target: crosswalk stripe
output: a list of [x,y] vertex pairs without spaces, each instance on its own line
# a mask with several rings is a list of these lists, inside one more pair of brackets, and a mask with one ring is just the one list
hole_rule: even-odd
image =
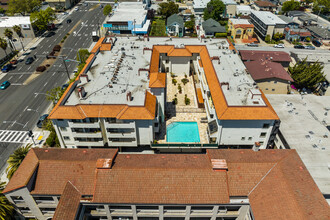
[[[0,142],[15,143],[29,143],[32,141],[30,137],[28,135],[27,131],[23,131],[7,130],[0,130]],[[37,137],[39,136],[39,132],[38,132],[34,134],[36,138]]]
[[16,131],[15,131],[13,132],[12,132],[9,139],[8,138],[8,142],[11,142],[14,138],[15,140],[16,135],[20,133]]

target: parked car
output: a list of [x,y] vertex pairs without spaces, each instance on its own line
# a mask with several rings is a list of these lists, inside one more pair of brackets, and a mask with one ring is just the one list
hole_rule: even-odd
[[305,45],[305,49],[315,50],[315,47],[310,45],[306,46]]
[[79,11],[79,8],[77,7],[74,8],[75,11]]
[[312,43],[317,47],[319,47],[323,44],[321,42],[317,40],[313,40]]
[[48,114],[43,114],[45,115],[42,115],[39,119],[37,123],[37,127],[39,128],[42,128],[45,121],[47,120]]
[[56,34],[54,33],[56,32],[50,31],[46,33],[45,36],[46,37],[50,37]]
[[273,48],[284,48],[284,44],[277,44],[273,46],[275,47]]
[[66,22],[68,24],[72,22],[72,20],[71,19],[67,19]]
[[28,57],[26,61],[25,62],[26,66],[27,65],[31,64],[34,60],[34,58],[32,57]]
[[258,47],[259,45],[255,43],[250,43],[248,44],[247,45],[247,46],[254,47]]
[[15,68],[13,66],[12,64],[8,64],[4,66],[1,70],[3,72],[7,72]]
[[61,88],[61,90],[66,90],[69,85],[70,84],[63,84]]
[[294,48],[297,49],[304,49],[306,48],[302,45],[295,45]]
[[17,59],[14,59],[10,61],[10,64],[15,65],[19,62],[18,61]]
[[0,85],[0,89],[3,90],[10,86],[10,82],[9,81],[5,81]]

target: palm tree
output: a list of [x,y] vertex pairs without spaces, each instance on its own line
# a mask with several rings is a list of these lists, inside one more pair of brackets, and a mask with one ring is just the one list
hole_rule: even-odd
[[8,45],[6,40],[4,38],[0,37],[0,46],[4,51],[6,55],[6,58],[8,56],[6,50]]
[[13,206],[2,193],[2,192],[5,187],[5,182],[0,182],[0,219],[3,220],[8,220],[12,219],[13,211],[14,213],[14,208]]
[[22,37],[23,36],[21,31],[22,31],[21,27],[17,25],[15,25],[14,24],[13,29],[18,36],[20,40],[23,50],[25,50],[21,39]]
[[4,34],[8,39],[11,45],[11,48],[14,47],[15,51],[16,49],[12,41],[13,33],[14,32],[7,28],[4,30]]
[[18,148],[18,149],[14,151],[14,153],[10,155],[8,161],[7,159],[8,166],[6,170],[7,172],[7,178],[10,179],[12,179],[11,178],[20,165],[29,151],[32,145],[33,144],[28,144],[24,147]]

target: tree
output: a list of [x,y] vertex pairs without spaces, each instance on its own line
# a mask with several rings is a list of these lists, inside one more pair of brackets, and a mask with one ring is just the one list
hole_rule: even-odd
[[147,11],[147,19],[153,20],[154,16],[155,16],[155,12],[157,12],[153,9],[151,9]]
[[10,0],[8,7],[8,10],[9,14],[13,15],[18,13],[22,15],[23,16],[27,14],[31,13],[37,10],[41,7],[41,1],[39,0]]
[[328,0],[314,0],[313,7],[313,12],[317,14],[320,12],[320,13],[325,15],[330,13],[330,1]]
[[314,89],[314,88],[318,83],[326,81],[324,76],[323,71],[324,66],[320,63],[316,62],[312,64],[308,64],[306,61],[307,57],[301,62],[297,63],[292,67],[288,68],[291,75],[297,88],[301,88]]
[[43,10],[37,11],[32,13],[30,17],[31,23],[40,30],[46,30],[49,23],[53,22],[56,18],[55,11],[49,7],[45,10]]
[[112,6],[110,4],[106,5],[103,9],[103,13],[106,17],[107,16],[111,13],[112,9]]
[[159,4],[159,14],[160,14],[166,18],[167,18],[172,15],[175,14],[176,14],[180,11],[178,10],[179,6],[178,5],[171,1],[170,2],[166,2],[162,3]]
[[33,144],[27,144],[26,146],[18,148],[18,149],[14,151],[14,153],[10,155],[8,161],[7,159],[8,166],[6,170],[8,179],[11,179],[14,174],[22,162],[29,151],[32,145]]
[[0,14],[5,14],[5,10],[2,8],[0,8]]
[[12,41],[13,37],[13,31],[12,31],[8,28],[7,27],[4,31],[4,34],[8,39],[11,45],[11,49],[13,45],[15,50],[16,50],[16,49]]
[[225,6],[223,2],[220,0],[211,0],[207,5],[207,6],[204,11],[204,20],[208,20],[210,18],[215,19],[213,20],[219,21],[221,20],[221,16],[225,10]]
[[293,0],[289,0],[291,1],[287,1],[283,3],[282,11],[285,13],[287,13],[287,12],[296,10],[300,8],[300,2]]
[[46,92],[46,98],[48,101],[52,101],[54,105],[56,104],[59,99],[60,99],[64,92],[60,87],[56,87]]
[[0,37],[0,46],[4,51],[7,57],[7,55],[8,55],[6,51],[8,45],[6,40],[4,38]]
[[21,39],[23,36],[21,31],[21,27],[17,25],[14,25],[13,28],[14,32],[18,35],[20,41],[23,49],[24,51],[24,46],[22,40]]
[[79,61],[81,63],[86,63],[86,61],[90,55],[90,52],[86,49],[79,49],[78,53],[77,54],[77,61]]
[[265,42],[268,43],[270,43],[271,40],[270,35],[267,35],[265,38]]
[[3,220],[11,220],[13,216],[14,211],[14,207],[7,199],[2,192],[5,187],[5,182],[0,182],[0,219]]

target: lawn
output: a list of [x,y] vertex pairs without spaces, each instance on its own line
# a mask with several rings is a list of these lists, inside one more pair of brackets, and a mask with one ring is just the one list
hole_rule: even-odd
[[157,37],[163,36],[167,36],[166,33],[166,31],[165,20],[161,18],[155,18],[153,22],[152,23],[150,34],[150,36],[159,36]]

